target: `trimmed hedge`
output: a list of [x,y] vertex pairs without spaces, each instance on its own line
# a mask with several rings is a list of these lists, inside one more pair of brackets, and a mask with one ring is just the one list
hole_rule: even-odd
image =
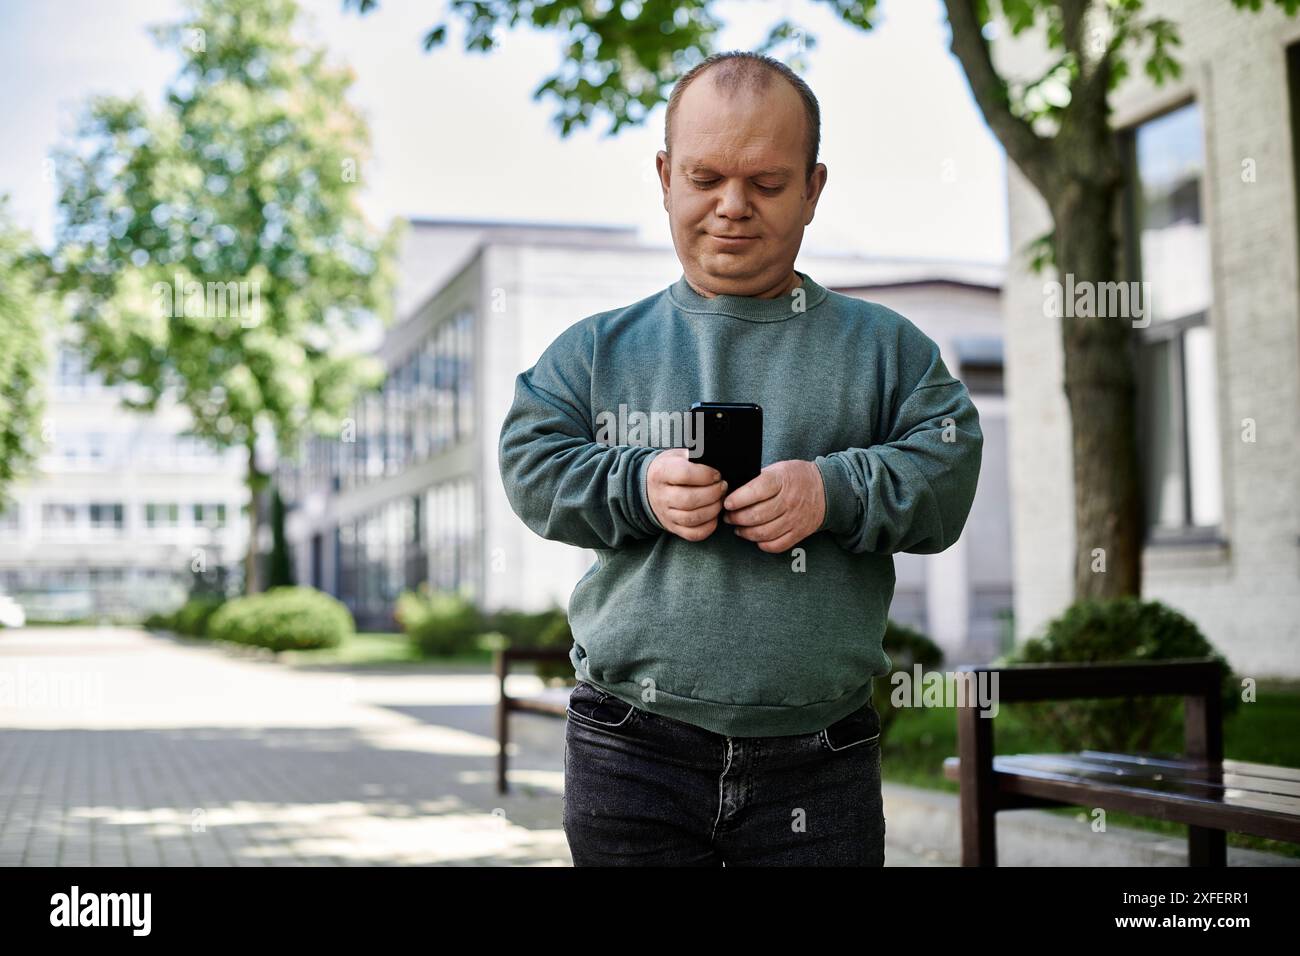
[[[1043,634],[1028,641],[1007,659],[1009,663],[1090,663],[1203,658],[1217,659],[1224,668],[1222,699],[1225,716],[1236,711],[1239,701],[1237,681],[1224,659],[1191,620],[1159,601],[1145,601],[1132,596],[1105,600],[1084,600],[1071,605],[1063,614],[1049,623]],[[1091,749],[1109,752],[1149,752],[1159,749],[1179,751],[1182,743],[1181,697],[1156,697],[1023,703],[1031,719],[1041,724],[1064,751]]]
[[212,596],[203,596],[190,599],[169,617],[168,628],[180,634],[193,637],[208,637],[207,630],[212,617],[225,603],[223,598]]
[[423,585],[419,590],[402,592],[397,599],[394,616],[421,656],[434,657],[468,653],[478,649],[478,637],[490,629],[476,605],[460,596],[441,592],[431,592]]
[[263,593],[228,601],[214,614],[208,624],[208,635],[215,639],[269,648],[274,651],[305,650],[334,647],[355,632],[354,620],[345,605],[328,595],[309,587],[277,587]]
[[565,611],[557,605],[542,611],[534,612],[521,611],[509,608],[499,610],[488,615],[486,623],[489,629],[504,634],[510,641],[510,646],[517,648],[530,648],[551,646],[545,643],[546,635],[559,623],[567,621]]
[[[568,650],[572,647],[573,637],[567,617],[563,611],[559,611],[557,616],[552,616],[550,622],[538,637],[536,646],[540,648],[552,648]],[[575,679],[575,670],[573,664],[568,660],[561,662],[538,661],[535,668],[537,675],[545,681],[560,680],[573,683]]]

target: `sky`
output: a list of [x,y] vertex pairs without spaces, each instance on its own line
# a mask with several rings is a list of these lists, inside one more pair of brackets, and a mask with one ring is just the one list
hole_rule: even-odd
[[[304,0],[303,36],[356,71],[351,98],[370,121],[374,156],[360,171],[362,208],[377,225],[395,216],[597,223],[635,226],[646,243],[668,247],[671,241],[652,163],[663,142],[663,106],[645,124],[607,137],[605,119],[561,139],[547,100],[532,100],[532,91],[559,63],[560,37],[523,28],[501,32],[502,43],[489,55],[464,52],[457,20],[447,44],[427,54],[420,40],[444,8],[432,0],[382,0],[379,10],[363,17],[336,0]],[[822,154],[830,175],[814,221],[805,233],[804,251],[1002,262],[1007,256],[1005,156],[979,115],[959,66],[949,51],[940,0],[884,0],[876,30],[867,34],[839,22],[823,4],[794,0],[729,0],[714,7],[726,24],[719,49],[753,48],[777,20],[789,15],[817,37],[804,78],[819,98],[822,115]],[[71,135],[79,107],[95,94],[142,95],[155,105],[179,65],[175,54],[156,46],[146,27],[178,19],[183,4],[173,0],[0,0],[0,113],[5,145],[0,151],[0,195],[9,194],[16,218],[47,248],[53,237],[54,185],[50,152]]]

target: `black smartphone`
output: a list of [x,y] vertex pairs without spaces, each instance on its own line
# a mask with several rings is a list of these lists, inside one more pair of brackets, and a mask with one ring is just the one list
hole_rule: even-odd
[[716,468],[727,483],[727,495],[760,475],[762,451],[762,408],[752,403],[695,402],[691,407],[695,441],[700,454],[688,460]]

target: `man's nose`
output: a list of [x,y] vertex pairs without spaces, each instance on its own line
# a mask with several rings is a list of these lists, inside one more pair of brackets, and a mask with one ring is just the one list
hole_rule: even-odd
[[727,181],[723,185],[716,213],[721,217],[732,219],[743,218],[749,216],[749,201],[743,181]]

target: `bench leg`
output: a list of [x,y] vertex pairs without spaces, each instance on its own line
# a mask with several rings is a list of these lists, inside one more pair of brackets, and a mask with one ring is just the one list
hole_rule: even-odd
[[958,733],[962,862],[963,867],[997,867],[995,812],[997,808],[997,796],[992,765],[993,753],[992,719],[979,716],[976,706],[958,707]]
[[507,772],[508,719],[507,707],[505,698],[501,697],[498,702],[496,712],[497,735],[499,748],[496,761],[497,773],[497,794],[504,794],[508,793]]
[[996,822],[992,800],[979,794],[978,789],[963,786],[960,797],[961,835],[961,866],[966,867],[997,867]]
[[[1202,760],[1218,766],[1223,759],[1222,708],[1218,673],[1208,681],[1200,693],[1184,696],[1185,749],[1189,758]],[[1188,826],[1189,866],[1208,867],[1226,867],[1226,831],[1194,826]],[[1221,772],[1210,778],[1222,782]]]
[[1196,826],[1188,826],[1189,867],[1226,867],[1226,831]]

